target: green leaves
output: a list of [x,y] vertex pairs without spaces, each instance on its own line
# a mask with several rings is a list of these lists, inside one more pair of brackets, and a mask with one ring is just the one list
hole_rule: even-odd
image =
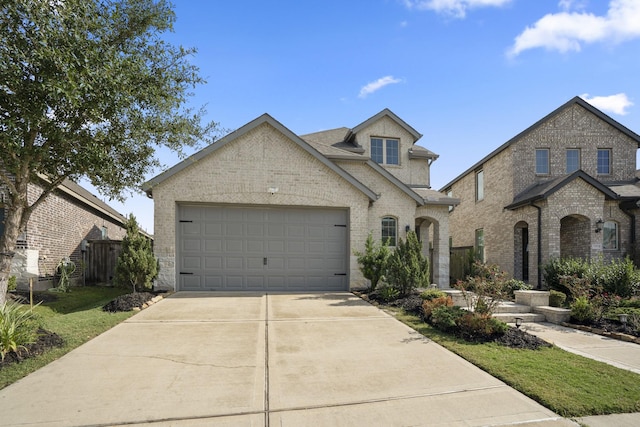
[[26,308],[15,302],[9,301],[0,305],[0,357],[3,361],[7,353],[12,352],[17,352],[21,349],[24,349],[26,345],[36,342],[38,326],[33,311]]
[[132,286],[133,292],[139,289],[151,289],[153,280],[156,278],[159,270],[158,263],[153,254],[151,247],[150,240],[140,233],[139,227],[134,216],[130,215],[128,220],[125,226],[127,231],[122,243],[122,250],[116,262],[115,277],[116,283],[121,286]]

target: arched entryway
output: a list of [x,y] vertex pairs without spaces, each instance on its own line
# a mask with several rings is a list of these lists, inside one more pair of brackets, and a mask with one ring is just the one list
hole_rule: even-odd
[[[430,264],[430,274],[431,282],[437,284],[441,287],[448,287],[448,262],[445,266],[443,254],[448,255],[448,246],[448,242],[443,242],[439,222],[435,219],[431,217],[415,218],[415,230],[422,245],[423,254],[429,258]],[[448,257],[445,259],[448,261]]]
[[528,282],[530,277],[529,273],[530,269],[529,246],[529,228],[528,223],[524,221],[519,221],[514,227],[514,278],[527,282]]
[[590,219],[582,215],[575,214],[563,217],[560,222],[560,257],[565,259],[566,257],[590,259],[591,234]]

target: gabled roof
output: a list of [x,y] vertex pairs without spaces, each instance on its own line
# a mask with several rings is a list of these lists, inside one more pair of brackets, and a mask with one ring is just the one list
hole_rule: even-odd
[[509,140],[486,156],[441,188],[444,190],[451,186],[471,172],[476,170],[489,160],[529,133],[535,130],[554,116],[563,110],[574,104],[579,105],[636,142],[640,149],[640,136],[591,105],[580,97],[576,96],[535,123]]
[[401,190],[410,197],[414,199],[419,205],[424,205],[424,199],[392,174],[382,167],[377,163],[372,160],[368,159],[366,164],[377,172]]
[[560,177],[544,182],[533,185],[516,196],[511,204],[504,208],[513,210],[523,206],[528,205],[538,200],[542,200],[547,198],[554,193],[570,183],[577,179],[582,179],[589,184],[604,194],[607,199],[618,199],[619,195],[602,183],[581,170],[578,170],[569,175]]
[[392,119],[413,136],[413,144],[422,137],[422,135],[391,111],[387,107],[385,109],[361,123],[355,127],[351,130],[351,134],[356,134],[361,130],[369,126],[375,122],[386,116]]
[[351,175],[331,161],[308,143],[288,129],[268,114],[265,113],[242,127],[211,144],[143,184],[142,188],[151,198],[153,188],[167,179],[218,150],[228,144],[243,136],[252,130],[265,123],[271,126],[281,133],[326,166],[351,184],[366,195],[370,200],[375,201],[377,197],[376,193],[357,180]]

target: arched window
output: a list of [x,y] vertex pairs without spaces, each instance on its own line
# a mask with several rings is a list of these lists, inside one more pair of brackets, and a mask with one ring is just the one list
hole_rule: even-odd
[[606,221],[603,226],[603,250],[618,250],[618,230],[617,223],[613,221]]
[[381,236],[383,242],[387,242],[389,246],[396,247],[397,233],[397,220],[393,217],[383,217],[381,224]]

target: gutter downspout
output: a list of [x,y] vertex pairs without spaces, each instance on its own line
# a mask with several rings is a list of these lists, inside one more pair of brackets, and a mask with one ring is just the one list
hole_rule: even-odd
[[529,205],[537,209],[538,213],[537,218],[538,216],[538,220],[537,241],[538,248],[537,253],[537,267],[538,271],[537,280],[537,289],[542,289],[542,276],[541,272],[542,258],[542,252],[541,248],[542,240],[542,208],[533,202]]

